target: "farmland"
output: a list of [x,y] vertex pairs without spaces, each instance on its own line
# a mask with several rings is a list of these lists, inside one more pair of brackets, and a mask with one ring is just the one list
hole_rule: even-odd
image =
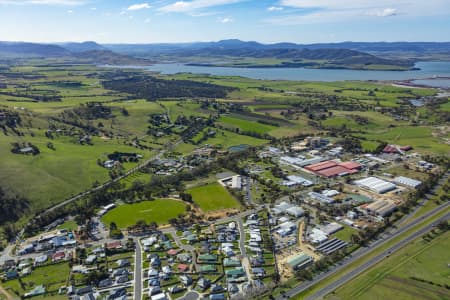
[[[222,151],[238,145],[260,146],[268,144],[273,139],[330,132],[336,135],[352,135],[361,139],[362,150],[374,152],[382,142],[413,146],[417,151],[439,155],[448,153],[449,132],[439,125],[443,123],[436,115],[445,113],[448,102],[432,108],[422,107],[415,112],[405,106],[404,99],[435,95],[435,89],[414,89],[395,87],[388,84],[359,82],[304,82],[259,80],[230,76],[212,76],[196,74],[154,75],[159,80],[186,80],[228,87],[226,95],[217,99],[175,98],[149,99],[121,91],[113,85],[108,89],[101,83],[114,77],[117,70],[86,65],[47,65],[39,60],[29,65],[13,66],[6,74],[6,87],[0,88],[0,108],[20,117],[21,121],[15,128],[6,128],[0,138],[0,143],[5,146],[0,149],[1,186],[6,190],[29,199],[29,213],[35,213],[100,184],[108,181],[156,155],[161,150],[168,149],[186,156],[204,144]],[[125,161],[110,170],[102,165],[114,151],[137,154],[143,157],[138,161]],[[18,155],[11,152],[13,143],[35,145],[41,152],[37,155]],[[136,181],[148,182],[152,176],[146,174],[135,174],[120,183],[129,188]],[[150,115],[167,116],[167,124],[150,125]],[[126,76],[141,76],[144,72],[137,70],[122,70]],[[205,211],[219,209],[220,205],[206,206]],[[79,142],[84,137],[90,138],[89,144]],[[106,114],[96,115],[96,106]],[[398,112],[394,114],[390,112],[394,107]],[[399,119],[403,108],[405,116]]]
[[239,208],[239,204],[236,199],[228,193],[228,191],[218,183],[212,183],[192,188],[186,191],[191,194],[194,202],[205,212],[218,210],[223,209],[235,208]]
[[276,127],[269,125],[248,121],[247,120],[234,117],[226,116],[222,116],[219,120],[220,123],[224,123],[234,128],[238,128],[242,131],[261,133],[260,134],[268,133]]
[[114,221],[119,228],[126,228],[129,226],[134,225],[138,221],[144,220],[148,223],[155,222],[160,225],[164,224],[168,224],[168,222],[171,218],[175,218],[184,213],[186,205],[180,201],[169,199],[157,199],[150,201],[143,201],[138,203],[121,205],[107,213],[102,219],[105,224],[109,224]]

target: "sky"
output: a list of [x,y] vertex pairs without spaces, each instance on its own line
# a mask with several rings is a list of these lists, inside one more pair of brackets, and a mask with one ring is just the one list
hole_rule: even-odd
[[0,0],[0,40],[5,41],[54,42],[81,41],[96,41],[100,43],[152,43],[175,42],[212,41],[235,38],[248,41],[257,41],[265,43],[284,42],[309,43],[353,41],[450,41],[450,0],[156,0],[150,1],[134,0]]

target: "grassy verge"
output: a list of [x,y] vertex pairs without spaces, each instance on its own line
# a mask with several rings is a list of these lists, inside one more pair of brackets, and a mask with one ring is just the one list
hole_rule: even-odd
[[345,274],[349,272],[358,266],[362,264],[391,247],[406,237],[410,235],[420,229],[430,224],[442,216],[449,212],[449,207],[424,222],[420,223],[402,234],[370,252],[370,253],[359,259],[353,262],[338,272],[323,280],[309,289],[296,296],[294,299],[300,300],[312,295],[338,279]]

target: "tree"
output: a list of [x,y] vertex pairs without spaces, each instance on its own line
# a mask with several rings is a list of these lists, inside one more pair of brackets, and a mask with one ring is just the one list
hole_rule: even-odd
[[357,234],[352,234],[350,238],[351,242],[354,244],[359,244],[361,241],[361,239],[359,235]]
[[445,231],[449,229],[449,226],[448,221],[444,220],[440,222],[437,226],[440,230]]
[[3,233],[5,237],[6,240],[10,241],[14,240],[17,234],[17,230],[14,224],[8,223],[10,224],[6,224],[3,228]]
[[52,142],[48,142],[47,144],[47,148],[48,148],[55,151],[56,149],[53,143]]

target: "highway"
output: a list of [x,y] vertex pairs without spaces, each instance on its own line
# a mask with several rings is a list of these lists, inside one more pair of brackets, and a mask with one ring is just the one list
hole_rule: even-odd
[[336,281],[326,287],[313,295],[306,298],[306,300],[320,299],[346,283],[351,280],[358,275],[373,266],[400,249],[417,238],[427,233],[441,221],[444,220],[448,220],[450,217],[450,213],[447,213],[446,215],[440,218],[436,221],[426,226],[402,240],[398,243],[391,247],[387,249],[378,255],[372,258],[368,261],[343,276]]
[[[327,272],[323,273],[316,277],[311,281],[305,282],[286,292],[284,296],[280,296],[276,299],[282,299],[285,297],[293,297],[307,290],[317,284],[321,281],[337,273],[359,259],[367,255],[374,250],[401,235],[417,225],[436,215],[450,206],[450,202],[447,202],[425,214],[421,217],[412,221],[399,229],[391,229],[389,237],[375,241],[367,247],[359,249],[345,259],[346,260],[340,265]],[[308,300],[315,299],[319,299],[353,278],[357,275],[366,270],[378,262],[391,253],[398,250],[409,242],[422,235],[442,220],[449,219],[450,213],[448,213],[431,224],[404,238],[385,251],[349,272],[327,286],[317,293],[307,298]]]

